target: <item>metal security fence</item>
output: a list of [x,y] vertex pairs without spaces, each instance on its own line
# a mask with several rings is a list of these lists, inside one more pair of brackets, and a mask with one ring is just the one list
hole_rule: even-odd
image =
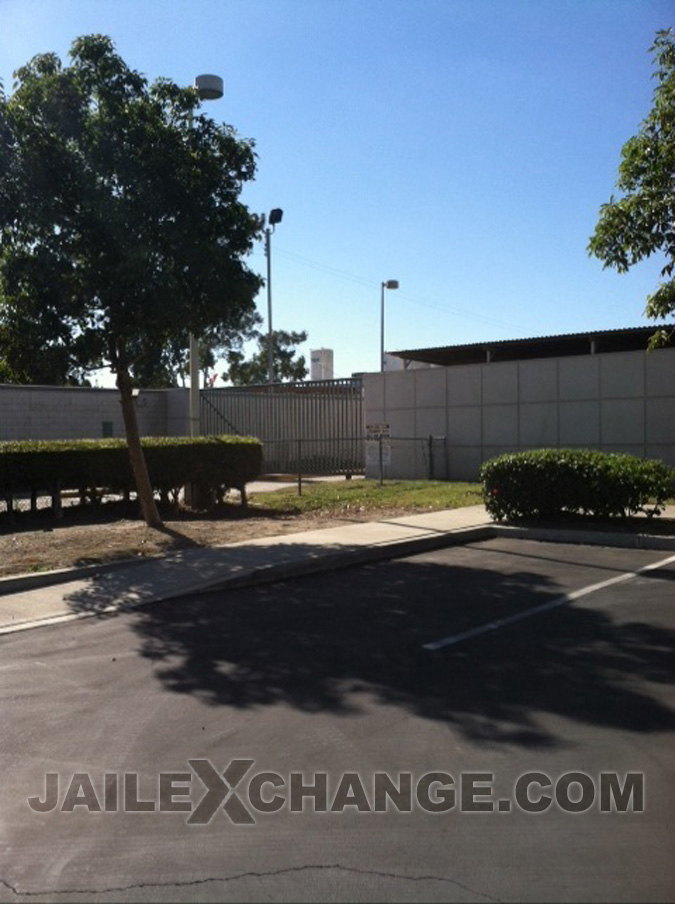
[[409,437],[379,435],[365,441],[366,477],[371,479],[430,480],[449,480],[450,468],[447,440],[445,436],[436,436],[432,435]]
[[331,438],[326,440],[318,439],[292,439],[264,442],[264,470],[268,473],[280,473],[298,475],[316,475],[363,474],[365,469],[364,458],[364,441],[362,437],[346,437],[341,439]]
[[131,493],[109,492],[103,487],[95,500],[90,493],[84,495],[75,490],[62,490],[44,487],[31,490],[19,490],[0,494],[0,528],[12,523],[16,514],[24,514],[34,516],[49,513],[58,521],[62,518],[64,510],[77,508],[91,512],[100,511],[102,503],[119,502],[130,502]]
[[363,473],[365,466],[363,420],[363,388],[361,379],[343,379],[203,390],[200,395],[201,431],[203,435],[235,434],[255,436],[263,442],[265,472],[318,474]]

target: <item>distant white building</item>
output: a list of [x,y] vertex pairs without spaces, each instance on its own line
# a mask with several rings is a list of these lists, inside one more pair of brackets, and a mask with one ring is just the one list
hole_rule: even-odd
[[400,358],[385,352],[384,357],[384,365],[383,370],[386,372],[399,371],[404,370],[404,361]]
[[310,380],[327,380],[334,379],[334,354],[332,349],[326,349],[310,350]]
[[406,360],[396,355],[385,352],[384,359],[384,371],[388,373],[398,371],[417,369],[427,369],[435,365],[412,360]]

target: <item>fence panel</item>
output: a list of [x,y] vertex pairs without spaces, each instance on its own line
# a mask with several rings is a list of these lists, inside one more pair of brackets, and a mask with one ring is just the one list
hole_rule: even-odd
[[264,470],[268,473],[302,473],[311,474],[360,473],[365,469],[363,434],[363,388],[361,379],[343,379],[201,390],[200,399],[201,430],[203,435],[233,434],[255,436],[262,441],[264,450]]
[[372,479],[425,480],[449,480],[447,441],[445,436],[428,435],[423,437],[380,436],[374,439],[366,439],[366,477]]

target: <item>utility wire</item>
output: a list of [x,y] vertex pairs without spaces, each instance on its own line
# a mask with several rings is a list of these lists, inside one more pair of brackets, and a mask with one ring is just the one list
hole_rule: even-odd
[[[458,316],[488,324],[492,324],[521,332],[527,331],[524,326],[452,306],[439,304],[420,297],[399,289],[394,295],[394,302],[398,298],[448,314],[452,314]],[[312,268],[344,280],[352,282],[374,290],[380,287],[380,283],[375,282],[328,265],[317,262],[298,254],[276,247],[275,253],[287,258],[306,265]],[[389,298],[389,303],[393,300]]]

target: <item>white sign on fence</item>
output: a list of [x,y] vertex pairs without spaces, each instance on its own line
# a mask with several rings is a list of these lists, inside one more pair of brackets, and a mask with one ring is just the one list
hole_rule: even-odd
[[379,440],[381,435],[385,439],[390,439],[390,423],[378,423],[374,424],[366,424],[366,440]]
[[[379,441],[368,440],[366,443],[366,467],[379,467],[380,459]],[[382,445],[382,465],[387,466],[391,465],[391,443],[383,440]]]
[[[370,424],[366,425],[366,467],[379,467],[381,461],[383,466],[387,466],[391,465],[391,454],[390,423],[381,423],[379,424]],[[381,447],[381,460],[380,458],[380,445]]]

